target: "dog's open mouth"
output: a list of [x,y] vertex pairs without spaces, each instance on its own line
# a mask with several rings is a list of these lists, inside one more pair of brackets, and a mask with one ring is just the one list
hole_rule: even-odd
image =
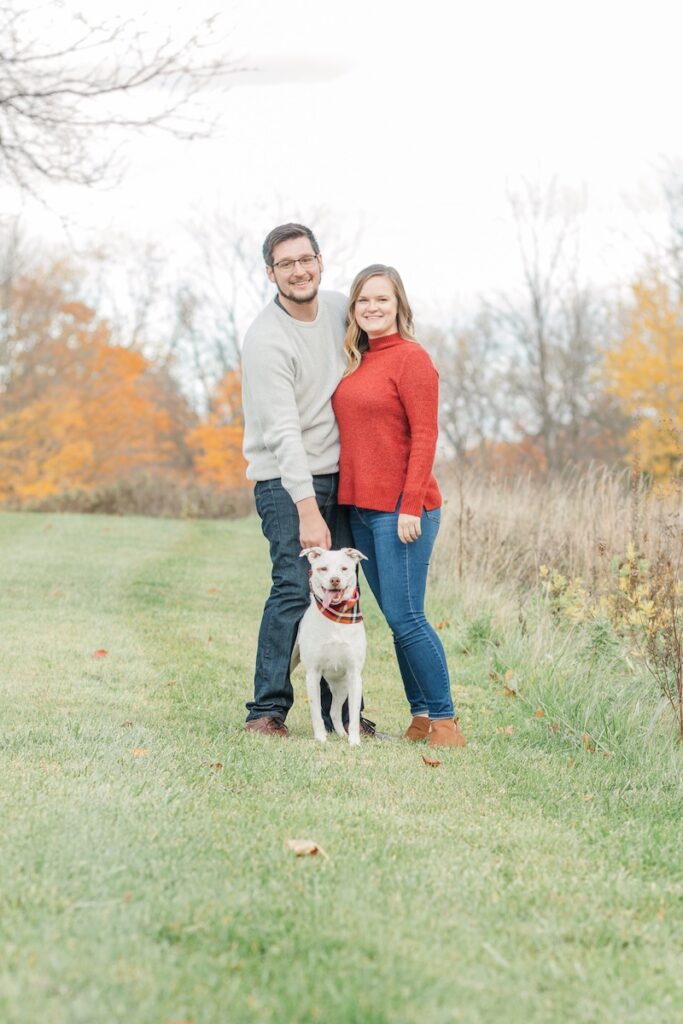
[[323,607],[326,611],[332,605],[338,604],[342,600],[344,591],[341,589],[335,589],[335,590],[323,588],[322,595],[322,601]]

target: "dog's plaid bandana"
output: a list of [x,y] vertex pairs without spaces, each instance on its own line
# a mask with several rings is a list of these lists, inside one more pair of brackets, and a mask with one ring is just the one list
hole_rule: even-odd
[[357,587],[350,598],[337,604],[331,605],[328,609],[324,608],[322,600],[319,598],[313,589],[310,578],[312,573],[309,573],[309,586],[317,605],[319,611],[326,617],[332,621],[344,624],[355,624],[363,621],[363,616],[359,606],[359,601],[360,593]]

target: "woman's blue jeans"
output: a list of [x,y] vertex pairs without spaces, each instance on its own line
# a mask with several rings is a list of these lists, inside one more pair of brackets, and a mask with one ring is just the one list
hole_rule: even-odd
[[436,632],[424,615],[424,603],[429,562],[440,524],[440,509],[423,512],[421,519],[421,537],[406,545],[398,537],[398,512],[388,513],[351,506],[350,518],[354,544],[368,558],[361,563],[368,583],[392,631],[398,663],[407,699],[413,715],[428,715],[431,720],[454,718],[454,711],[450,687],[450,678],[443,646]]

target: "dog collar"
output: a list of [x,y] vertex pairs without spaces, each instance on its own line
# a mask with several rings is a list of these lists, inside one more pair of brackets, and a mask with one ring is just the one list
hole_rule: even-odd
[[358,588],[355,589],[351,597],[325,609],[322,601],[315,592],[309,581],[310,589],[316,603],[317,608],[324,616],[332,621],[344,624],[355,624],[363,621],[363,616],[359,606],[360,593]]

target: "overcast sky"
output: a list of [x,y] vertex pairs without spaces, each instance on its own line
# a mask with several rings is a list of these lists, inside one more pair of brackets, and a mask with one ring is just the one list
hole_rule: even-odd
[[[321,223],[321,246],[325,251],[325,231],[352,239],[361,228],[348,268],[328,267],[327,286],[346,287],[348,273],[374,261],[392,262],[402,272],[414,305],[447,310],[472,304],[478,294],[515,283],[519,270],[505,192],[525,178],[545,183],[555,176],[586,203],[583,250],[587,274],[602,283],[630,274],[649,233],[663,230],[658,177],[667,160],[682,156],[680,137],[683,62],[679,51],[683,18],[673,0],[554,0],[517,2],[418,0],[265,0],[222,3],[201,0],[180,4],[118,0],[116,12],[181,28],[196,16],[222,8],[236,59],[262,70],[236,77],[233,89],[205,100],[221,110],[221,132],[214,140],[182,144],[156,138],[129,145],[127,177],[118,188],[97,194],[64,187],[50,191],[49,206],[74,220],[76,231],[129,231],[136,239],[164,240],[169,249],[182,244],[179,225],[221,209],[253,229],[256,243],[273,224],[294,215],[316,222],[322,208],[330,213]],[[54,237],[59,228],[52,214],[26,210],[33,229]],[[63,6],[111,15],[111,4],[66,2]],[[50,31],[50,4],[44,4],[46,33]]]

